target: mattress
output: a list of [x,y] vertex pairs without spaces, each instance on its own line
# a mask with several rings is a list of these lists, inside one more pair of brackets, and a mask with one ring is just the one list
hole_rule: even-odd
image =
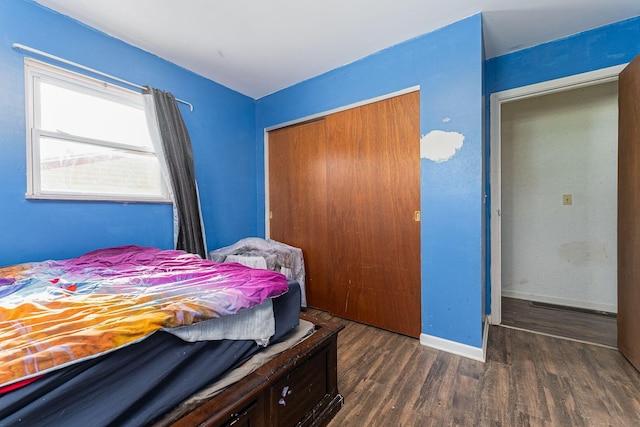
[[[206,386],[214,382],[226,372],[239,366],[262,349],[254,340],[223,340],[188,342],[166,331],[157,331],[146,339],[108,354],[52,372],[16,390],[0,395],[0,426],[48,426],[53,425],[76,426],[143,426],[151,423]],[[275,320],[275,333],[269,343],[277,343],[298,324],[300,309],[300,286],[290,279],[288,292],[272,300]]]

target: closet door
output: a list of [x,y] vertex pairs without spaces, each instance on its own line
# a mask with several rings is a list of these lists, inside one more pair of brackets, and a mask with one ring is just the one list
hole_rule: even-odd
[[333,314],[417,338],[421,331],[420,275],[420,225],[414,214],[419,211],[420,169],[419,148],[419,91],[407,94],[327,116],[327,204],[329,223],[329,283],[332,288],[330,310]]
[[269,132],[269,188],[270,238],[302,249],[306,268],[305,288],[308,306],[328,310],[330,286],[327,280],[327,261],[328,257],[326,241],[327,236],[326,193],[326,145],[325,120],[318,120]]

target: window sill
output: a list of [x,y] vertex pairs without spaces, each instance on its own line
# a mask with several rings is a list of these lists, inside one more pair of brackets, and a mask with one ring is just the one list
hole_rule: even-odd
[[159,197],[141,197],[123,196],[91,195],[69,194],[32,194],[26,193],[24,197],[28,200],[44,200],[67,201],[99,202],[131,203],[141,203],[164,204],[172,204],[172,200]]

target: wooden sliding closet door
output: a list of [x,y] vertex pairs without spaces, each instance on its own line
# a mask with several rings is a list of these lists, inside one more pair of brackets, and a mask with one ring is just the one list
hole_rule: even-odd
[[318,120],[269,132],[269,194],[270,218],[270,238],[303,249],[306,272],[305,287],[308,306],[328,310],[330,289],[327,280],[327,255],[326,174],[326,147],[325,120]]
[[327,161],[328,215],[330,219],[329,236],[330,270],[329,279],[332,289],[331,312],[340,316],[418,338],[421,331],[420,273],[420,223],[415,220],[415,212],[420,210],[419,191],[419,92],[414,92],[327,116]]
[[269,132],[269,171],[270,237],[274,239],[303,249],[307,271],[307,300],[309,306],[329,311],[333,314],[417,338],[421,331],[420,275],[420,225],[414,214],[419,210],[420,170],[419,147],[419,92],[414,92],[330,115],[321,120]]

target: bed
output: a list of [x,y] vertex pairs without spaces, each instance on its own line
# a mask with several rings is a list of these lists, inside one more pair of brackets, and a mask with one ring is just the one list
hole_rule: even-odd
[[0,268],[0,391],[0,425],[105,425],[131,426],[154,425],[249,425],[254,426],[325,425],[343,404],[337,389],[336,359],[338,326],[320,322],[300,313],[300,286],[278,273],[253,269],[237,264],[219,264],[182,252],[130,246],[97,250],[70,260],[26,264]]

